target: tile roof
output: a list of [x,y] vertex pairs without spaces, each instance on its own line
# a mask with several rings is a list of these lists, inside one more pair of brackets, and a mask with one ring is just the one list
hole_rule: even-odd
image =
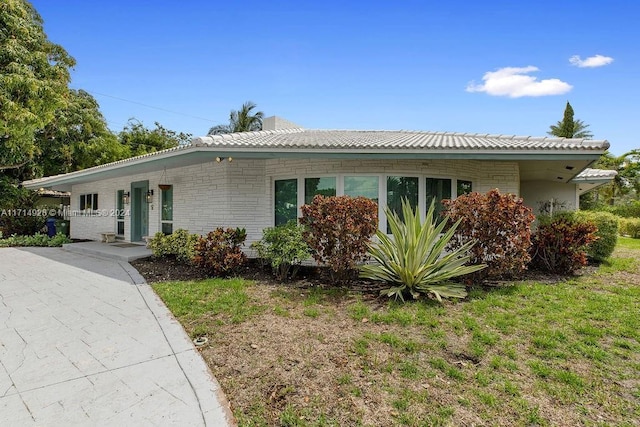
[[348,130],[310,130],[297,128],[291,129],[272,130],[199,137],[193,139],[191,144],[197,146],[207,146],[219,148],[256,149],[294,149],[327,150],[339,149],[344,150],[401,150],[405,149],[473,151],[510,150],[520,151],[537,150],[543,151],[602,150],[609,147],[607,140],[595,140],[482,134],[414,131],[370,131]]
[[587,168],[577,175],[573,180],[592,180],[605,179],[609,180],[614,178],[618,173],[614,170],[607,170],[599,169]]

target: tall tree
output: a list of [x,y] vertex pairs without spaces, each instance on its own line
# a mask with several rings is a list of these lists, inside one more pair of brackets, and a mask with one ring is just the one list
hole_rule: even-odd
[[147,129],[143,124],[135,119],[130,119],[127,124],[118,136],[120,143],[128,147],[130,151],[130,155],[135,156],[154,152],[187,144],[191,138],[190,134],[170,130],[165,128],[157,122],[155,122],[155,129]]
[[88,93],[82,90],[70,90],[69,97],[63,106],[57,109],[54,115],[54,119],[40,131],[36,133],[36,143],[41,153],[32,163],[37,175],[43,175],[47,176],[74,171],[122,159],[129,156],[129,148],[119,142],[116,136],[108,128],[105,119],[100,111],[98,102]]
[[548,134],[553,136],[565,138],[579,138],[590,139],[594,136],[588,129],[589,125],[585,124],[582,120],[574,120],[574,111],[568,100],[564,112],[563,121],[558,121],[556,125],[551,125]]
[[221,124],[210,128],[208,134],[212,135],[238,132],[257,131],[262,129],[262,121],[264,117],[264,113],[261,111],[252,112],[257,108],[256,104],[250,101],[246,101],[242,106],[240,110],[233,110],[230,112],[229,123],[228,125]]
[[0,171],[17,168],[31,161],[39,151],[34,138],[38,129],[43,129],[53,119],[56,109],[64,105],[69,93],[70,70],[75,64],[75,60],[60,46],[49,41],[44,31],[42,18],[29,2],[22,0],[3,0],[0,4]]

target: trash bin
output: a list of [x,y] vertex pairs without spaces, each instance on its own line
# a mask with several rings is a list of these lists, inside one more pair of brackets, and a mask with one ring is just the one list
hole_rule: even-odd
[[49,218],[46,220],[47,234],[50,238],[56,235],[56,219],[54,218]]
[[65,235],[65,236],[69,236],[69,221],[67,220],[60,219],[55,221],[55,229],[57,233],[61,233]]

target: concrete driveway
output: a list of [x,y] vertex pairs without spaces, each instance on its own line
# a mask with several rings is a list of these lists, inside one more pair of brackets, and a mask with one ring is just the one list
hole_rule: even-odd
[[51,425],[136,425],[224,426],[232,425],[227,403],[211,373],[186,334],[152,290],[128,263],[69,253],[57,248],[2,248],[0,252],[0,426]]

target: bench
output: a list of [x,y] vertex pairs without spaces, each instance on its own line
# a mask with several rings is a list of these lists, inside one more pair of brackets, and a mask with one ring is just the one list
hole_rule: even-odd
[[113,232],[102,232],[98,233],[101,235],[101,242],[106,243],[112,243],[116,241],[116,234]]

